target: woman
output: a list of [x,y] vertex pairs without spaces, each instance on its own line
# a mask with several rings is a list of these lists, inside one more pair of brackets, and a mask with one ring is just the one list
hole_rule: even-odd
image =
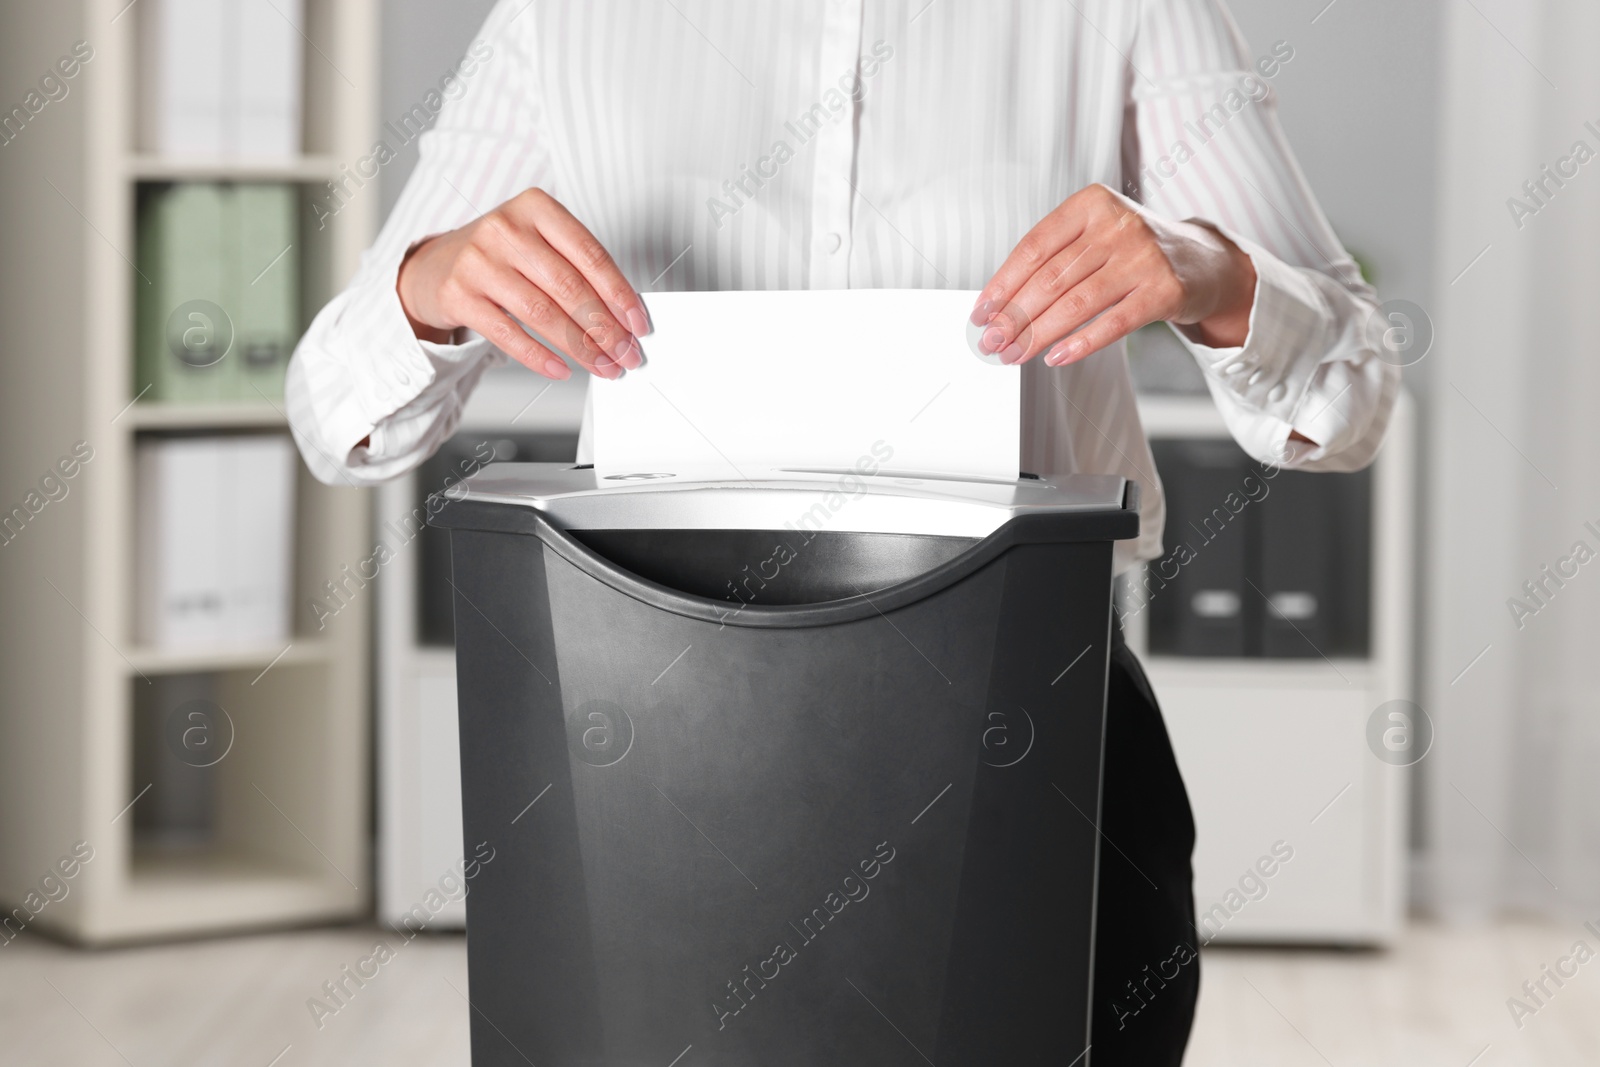
[[[371,483],[411,470],[449,436],[482,370],[509,357],[552,379],[582,371],[610,379],[638,366],[650,327],[638,293],[664,289],[898,287],[982,289],[973,313],[987,349],[1023,366],[1022,467],[1033,471],[1117,473],[1145,486],[1141,538],[1118,546],[1119,568],[1159,556],[1163,505],[1130,385],[1123,337],[1148,322],[1169,321],[1193,354],[1234,437],[1258,460],[1309,469],[1358,469],[1376,453],[1399,382],[1370,339],[1375,298],[1315,204],[1277,126],[1269,82],[1295,54],[1286,43],[1253,60],[1219,0],[988,0],[822,0],[804,4],[503,0],[463,64],[401,199],[351,285],[321,312],[297,351],[288,380],[292,426],[309,466],[323,481]],[[1102,850],[1093,1032],[1095,1064],[1178,1064],[1199,984],[1189,862],[1194,825],[1157,706],[1136,660],[1119,642],[1110,677],[1102,832],[1115,847]],[[1155,993],[1144,974],[1174,958],[1185,962]]]

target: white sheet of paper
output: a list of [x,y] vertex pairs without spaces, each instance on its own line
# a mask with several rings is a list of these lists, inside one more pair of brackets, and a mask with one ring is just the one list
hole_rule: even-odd
[[977,292],[944,290],[682,291],[645,296],[654,330],[641,341],[646,365],[613,381],[592,380],[594,463],[601,475],[699,469],[741,479],[771,469],[849,470],[865,460],[886,471],[1012,481],[1018,478],[1021,368],[987,364],[968,347],[967,320]]

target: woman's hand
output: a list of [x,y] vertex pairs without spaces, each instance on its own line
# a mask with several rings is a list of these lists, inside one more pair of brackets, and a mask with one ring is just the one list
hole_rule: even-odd
[[400,268],[397,287],[400,302],[418,338],[446,344],[459,327],[470,328],[531,369],[551,379],[567,379],[572,372],[560,357],[521,329],[523,323],[597,376],[612,379],[642,363],[637,338],[650,330],[642,301],[597,239],[555,199],[540,189],[530,189],[462,227],[429,239],[412,249]]
[[1251,258],[1218,232],[1198,223],[1169,223],[1101,184],[1080,190],[1042,220],[1020,242],[981,293],[971,319],[977,325],[987,325],[979,346],[1008,363],[1022,363],[1049,349],[1044,361],[1053,367],[1076,362],[1154,321],[1168,321],[1188,327],[1190,336],[1212,347],[1236,347],[1246,340],[1257,278]]

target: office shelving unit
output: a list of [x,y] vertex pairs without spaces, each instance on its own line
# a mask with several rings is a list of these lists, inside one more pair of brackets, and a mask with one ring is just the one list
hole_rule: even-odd
[[[1372,470],[1369,655],[1362,657],[1279,659],[1152,655],[1145,652],[1144,613],[1131,616],[1127,630],[1130,646],[1140,653],[1160,703],[1196,817],[1198,835],[1194,860],[1195,896],[1204,934],[1222,942],[1384,944],[1399,931],[1406,905],[1406,840],[1411,783],[1410,769],[1381,762],[1369,749],[1365,734],[1369,715],[1390,700],[1414,700],[1411,612],[1413,582],[1414,436],[1412,401],[1402,392],[1386,440]],[[1141,419],[1150,438],[1229,437],[1210,396],[1141,395]],[[1274,873],[1247,883],[1256,900],[1240,889],[1240,881],[1279,840],[1295,852],[1290,862],[1266,864]],[[1205,925],[1205,916],[1217,905],[1227,903],[1247,901]]]
[[[138,400],[134,372],[135,211],[140,183],[197,180],[280,181],[300,186],[304,201],[370,148],[376,113],[376,0],[306,0],[304,154],[288,161],[159,158],[137,142],[138,9],[124,0],[78,0],[57,4],[12,5],[0,17],[0,69],[42,72],[81,39],[95,50],[65,98],[50,102],[0,154],[0,218],[7,244],[0,308],[8,325],[0,342],[0,497],[8,509],[77,440],[95,450],[65,497],[36,514],[0,551],[0,596],[7,618],[0,648],[0,902],[15,907],[77,840],[95,850],[62,899],[44,906],[26,925],[85,943],[100,944],[356,916],[365,912],[371,892],[369,853],[368,603],[360,594],[320,630],[309,604],[322,585],[370,552],[368,496],[361,489],[323,487],[301,468],[296,489],[292,639],[267,647],[189,653],[140,648],[133,637],[135,450],[139,434],[178,431],[287,430],[281,403],[156,404]],[[132,808],[142,795],[132,756],[135,696],[159,675],[214,674],[217,700],[234,723],[233,747],[214,769],[213,838],[205,847],[174,852],[134,841]],[[373,233],[378,196],[366,189],[320,227],[307,209],[297,243],[307,315],[350,276]]]

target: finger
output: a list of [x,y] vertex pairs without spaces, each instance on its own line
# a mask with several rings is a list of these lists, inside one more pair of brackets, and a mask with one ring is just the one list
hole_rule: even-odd
[[1149,293],[1137,291],[1102,313],[1098,318],[1053,346],[1045,356],[1045,362],[1052,366],[1062,366],[1074,363],[1115,343],[1138,329],[1159,318],[1159,300]]
[[636,337],[650,333],[649,319],[642,300],[617,266],[606,248],[589,230],[558,201],[537,189],[529,199],[528,206],[537,230],[552,247],[581,272],[593,291],[603,299],[612,315]]
[[1120,277],[1111,269],[1103,269],[1083,280],[1046,309],[1033,324],[1025,350],[1016,362],[1024,362],[1047,350],[1126,298],[1139,287],[1135,282]]
[[619,377],[623,369],[619,361],[605,351],[589,332],[576,321],[544,290],[530,282],[522,273],[505,264],[491,263],[484,267],[478,279],[483,295],[516,320],[530,328],[547,344],[553,344],[569,357],[597,376],[609,379]]
[[1066,210],[1070,200],[1038,223],[1020,240],[981,292],[972,313],[971,320],[975,325],[984,325],[1009,303],[1026,282],[1031,277],[1058,252],[1078,240],[1085,230],[1085,220],[1075,212]]
[[1110,258],[1110,246],[1090,241],[1086,235],[1048,259],[992,318],[980,344],[987,351],[1003,351],[1015,342],[1031,357],[1049,341],[1061,337],[1067,329],[1047,330],[1041,325],[1040,318],[1083,281],[1102,269]]
[[[612,314],[580,272],[536,231],[506,224],[490,216],[491,231],[503,244],[508,254],[501,258],[535,288],[555,301],[581,337],[575,335],[559,319],[550,323],[552,329],[560,327],[561,333],[546,333],[546,337],[558,343],[568,354],[588,366],[597,362],[595,355],[585,355],[590,349],[627,369],[634,369],[642,363],[640,351],[632,333]],[[523,318],[528,325],[540,329],[539,325]],[[507,306],[509,310],[521,318],[517,309]]]
[[983,325],[1011,300],[1027,281],[1054,255],[1082,238],[1096,218],[1104,217],[1108,210],[1124,209],[1118,196],[1103,185],[1091,184],[1073,194],[1042,220],[1025,235],[980,294],[972,314],[973,324]]
[[554,380],[563,380],[571,377],[571,370],[561,358],[530,336],[496,304],[484,297],[468,299],[460,317],[466,327],[480,334],[502,351],[537,373]]

